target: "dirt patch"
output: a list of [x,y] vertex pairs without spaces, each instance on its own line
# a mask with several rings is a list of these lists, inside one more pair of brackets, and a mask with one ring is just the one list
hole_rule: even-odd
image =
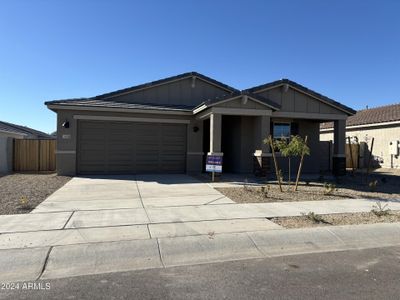
[[[0,214],[4,215],[11,214],[19,214],[28,213],[51,194],[62,186],[72,178],[70,177],[62,176],[58,176],[55,174],[12,174],[0,177]],[[23,201],[25,205],[21,205]]]
[[286,228],[295,228],[314,227],[321,226],[344,225],[373,224],[378,223],[387,223],[400,222],[400,211],[391,211],[388,215],[382,216],[378,216],[371,212],[357,213],[334,214],[324,215],[318,215],[322,218],[323,222],[315,222],[306,216],[290,217],[281,217],[269,219],[273,222],[282,226]]
[[[258,203],[288,201],[303,201],[330,200],[350,198],[356,199],[365,198],[380,200],[387,200],[396,198],[400,200],[400,176],[393,176],[389,177],[379,176],[370,177],[367,184],[360,176],[346,176],[338,182],[311,181],[307,182],[301,182],[297,191],[293,191],[293,185],[289,186],[285,184],[283,186],[283,192],[280,192],[279,185],[275,182],[267,182],[262,193],[261,186],[233,187],[215,188],[219,191],[237,203]],[[328,193],[325,184],[332,184],[334,188]],[[375,182],[374,187],[369,185],[370,182]]]

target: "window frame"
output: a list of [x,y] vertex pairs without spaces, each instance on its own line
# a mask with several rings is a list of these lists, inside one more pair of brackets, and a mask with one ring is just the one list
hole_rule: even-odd
[[[272,130],[273,136],[273,140],[283,139],[288,140],[290,140],[292,128],[291,127],[291,122],[278,121],[274,121],[272,122],[273,127]],[[277,124],[288,125],[289,129],[289,134],[286,138],[286,136],[283,136],[275,137],[275,124]]]

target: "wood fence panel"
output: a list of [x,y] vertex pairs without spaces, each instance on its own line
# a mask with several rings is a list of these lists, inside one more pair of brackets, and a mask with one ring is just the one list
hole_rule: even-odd
[[52,140],[14,139],[14,160],[13,164],[15,172],[26,171],[31,171],[35,172],[42,171],[55,171],[55,157],[56,141]]
[[[358,165],[359,159],[359,145],[357,144],[346,144],[345,152],[346,156],[346,168],[352,168],[352,167],[351,156],[352,158],[353,157],[354,168],[356,169],[360,166]],[[350,155],[350,154],[350,150],[352,155],[353,156]]]

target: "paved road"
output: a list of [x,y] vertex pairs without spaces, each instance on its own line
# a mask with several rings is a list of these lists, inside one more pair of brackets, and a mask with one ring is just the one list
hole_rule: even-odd
[[108,274],[76,277],[64,279],[51,280],[42,282],[50,284],[50,290],[38,291],[17,290],[11,291],[0,290],[1,299],[135,299],[399,299],[400,295],[399,275],[400,271],[400,247],[385,248],[317,254],[310,254],[273,258],[269,258],[211,264]]

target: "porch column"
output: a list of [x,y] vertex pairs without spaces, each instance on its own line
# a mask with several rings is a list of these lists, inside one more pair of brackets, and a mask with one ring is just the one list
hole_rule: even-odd
[[221,114],[211,113],[210,118],[210,150],[209,154],[214,155],[218,155],[222,156],[223,154],[221,151],[221,138],[222,116]]
[[270,156],[271,158],[270,147],[264,143],[264,139],[268,138],[270,134],[270,116],[263,115],[265,116],[261,116],[255,117],[255,126],[254,130],[255,134],[255,144],[256,148],[254,154],[254,165],[253,169],[256,176],[266,176],[270,165]]
[[346,158],[345,154],[346,132],[346,120],[335,120],[334,123],[334,136],[333,167],[333,175],[338,176],[342,176],[346,174]]

